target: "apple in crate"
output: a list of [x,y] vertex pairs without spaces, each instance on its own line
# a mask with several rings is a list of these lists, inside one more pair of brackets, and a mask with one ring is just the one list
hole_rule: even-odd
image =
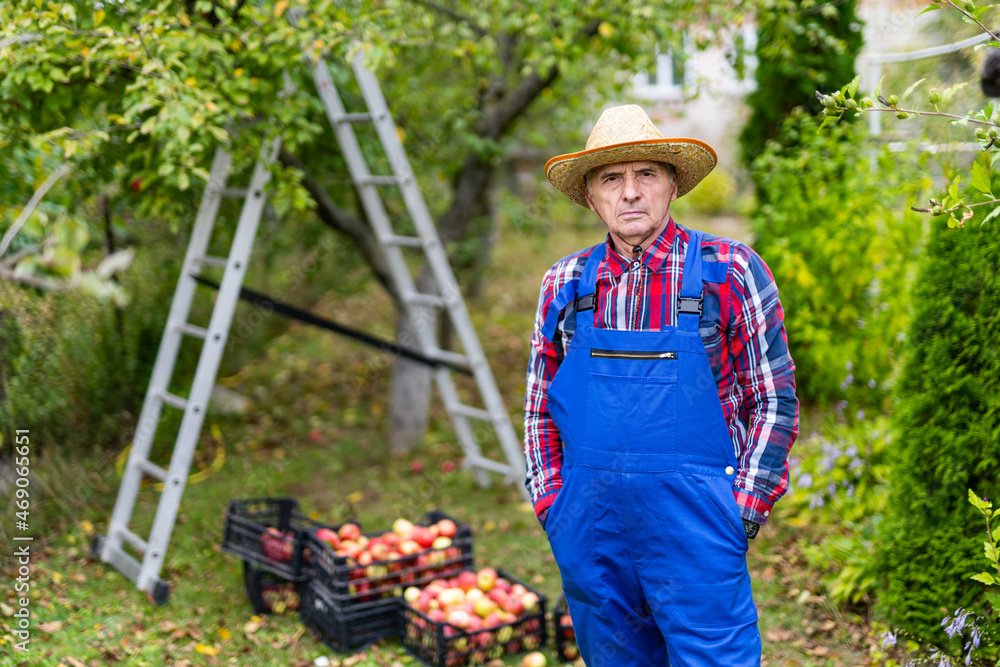
[[318,528],[315,534],[317,539],[325,543],[335,550],[340,548],[341,540],[338,533],[328,528]]
[[546,667],[547,661],[544,655],[539,652],[533,652],[526,655],[522,658],[521,665],[523,667]]
[[341,540],[358,541],[362,536],[360,527],[356,524],[352,523],[345,523],[339,529],[338,534]]
[[294,533],[290,531],[283,532],[274,527],[268,527],[261,535],[261,545],[264,556],[268,559],[278,562],[291,562],[293,557],[294,549]]

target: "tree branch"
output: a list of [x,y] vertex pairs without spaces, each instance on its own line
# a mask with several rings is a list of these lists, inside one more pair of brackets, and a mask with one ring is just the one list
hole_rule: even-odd
[[876,106],[868,108],[862,108],[854,109],[844,106],[837,105],[831,108],[844,113],[851,111],[869,112],[874,111],[903,113],[916,115],[933,116],[948,118],[991,127],[1000,127],[1000,125],[991,122],[979,120],[966,116],[962,116],[936,111],[934,112],[899,108],[890,106],[886,107],[882,107]]
[[484,28],[480,26],[470,18],[430,0],[414,0],[415,4],[421,5],[438,12],[444,14],[455,21],[466,25],[472,29],[475,33],[481,37],[485,37],[489,36],[489,32]]
[[387,262],[377,242],[373,231],[365,219],[357,217],[338,207],[323,187],[316,179],[305,164],[295,155],[283,148],[279,154],[279,161],[284,165],[298,170],[303,173],[302,183],[316,203],[318,216],[325,224],[351,238],[365,257],[375,276],[383,287],[398,304],[401,299],[392,282]]
[[961,8],[951,0],[946,0],[950,5],[964,15],[973,21],[984,31],[991,36],[993,40],[1000,41],[1000,39],[980,21],[977,17]]

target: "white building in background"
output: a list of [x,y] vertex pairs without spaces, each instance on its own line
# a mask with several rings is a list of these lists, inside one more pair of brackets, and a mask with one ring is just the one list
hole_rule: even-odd
[[[657,55],[656,64],[649,72],[637,75],[629,98],[617,102],[642,104],[664,135],[700,138],[711,144],[719,152],[720,166],[726,169],[738,169],[738,136],[749,115],[745,100],[754,87],[754,51],[757,35],[755,22],[749,21],[740,26],[734,26],[730,34],[721,36],[717,45],[701,50],[695,49],[690,35],[681,48],[669,49]],[[933,14],[917,15],[928,4],[922,0],[861,0],[858,13],[864,24],[864,48],[858,59],[857,71],[864,76],[862,90],[870,90],[876,83],[869,80],[874,70],[867,64],[873,54],[909,52],[930,46],[921,35],[921,29],[936,18]],[[742,39],[745,52],[745,68],[743,78],[739,77],[734,65],[736,39]]]

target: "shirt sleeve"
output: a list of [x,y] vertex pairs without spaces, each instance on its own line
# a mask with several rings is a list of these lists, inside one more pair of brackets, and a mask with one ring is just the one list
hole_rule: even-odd
[[[543,278],[532,336],[527,374],[524,410],[524,451],[526,459],[526,486],[530,494],[536,515],[541,522],[543,513],[551,505],[562,486],[561,472],[562,462],[562,442],[557,428],[549,413],[548,389],[564,356],[561,343],[551,341],[541,332],[556,291],[553,267]],[[558,332],[553,337],[560,338]]]
[[740,438],[735,438],[739,465],[734,490],[743,517],[759,524],[765,524],[775,502],[786,492],[788,485],[788,454],[798,432],[799,407],[795,392],[794,364],[789,352],[782,308],[772,274],[762,259],[746,246],[740,246],[733,263],[729,341],[732,363],[743,396],[739,410]]

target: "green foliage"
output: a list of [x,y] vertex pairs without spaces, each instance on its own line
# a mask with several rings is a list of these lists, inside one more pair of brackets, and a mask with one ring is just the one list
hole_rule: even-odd
[[970,580],[983,553],[981,526],[967,502],[967,489],[994,498],[1000,489],[1000,362],[995,343],[1000,332],[1000,230],[995,223],[980,224],[984,215],[981,211],[961,230],[949,229],[940,218],[933,229],[913,292],[915,311],[909,330],[905,367],[896,392],[899,400],[893,416],[899,435],[891,460],[893,471],[878,563],[886,582],[879,607],[894,623],[927,640],[940,637],[941,606],[967,608],[982,597],[982,586]]
[[863,44],[861,21],[856,14],[857,0],[764,0],[757,4],[758,37],[756,52],[758,62],[755,75],[758,88],[747,97],[752,113],[739,138],[744,161],[749,165],[761,154],[767,141],[779,135],[783,119],[796,107],[804,107],[813,114],[821,109],[814,91],[837,88],[854,77],[854,61]]
[[751,225],[756,239],[754,246],[770,267],[780,291],[791,353],[796,365],[797,393],[802,400],[826,403],[846,399],[850,414],[859,408],[881,406],[888,394],[889,383],[900,358],[902,335],[909,315],[908,290],[923,236],[921,217],[904,209],[906,203],[918,198],[926,180],[907,156],[873,148],[856,126],[840,125],[832,132],[817,133],[817,120],[803,114],[790,116],[778,138],[752,166],[764,203],[752,216]]
[[736,182],[730,174],[721,168],[716,168],[704,179],[699,183],[698,187],[672,205],[672,210],[676,211],[678,218],[683,219],[687,214],[710,216],[736,213],[739,209],[739,199]]
[[[120,439],[137,419],[167,314],[161,304],[169,304],[172,292],[166,275],[176,275],[177,266],[162,260],[156,263],[141,261],[126,280],[126,286],[135,296],[134,307],[118,311],[111,302],[61,289],[37,295],[9,282],[0,282],[0,374],[3,380],[0,408],[0,430],[7,442],[13,442],[13,429],[30,429],[37,452],[86,455],[102,449],[125,444]],[[190,367],[190,357],[181,358],[179,373]]]
[[888,466],[887,455],[892,439],[887,418],[881,416],[852,426],[840,424],[824,429],[825,435],[812,437],[795,445],[796,456],[790,467],[796,473],[782,511],[794,525],[810,525],[815,527],[813,541],[804,547],[803,552],[811,567],[824,574],[823,586],[830,599],[837,605],[855,604],[869,600],[875,592],[877,581],[873,568],[876,529],[882,517],[887,491]]

